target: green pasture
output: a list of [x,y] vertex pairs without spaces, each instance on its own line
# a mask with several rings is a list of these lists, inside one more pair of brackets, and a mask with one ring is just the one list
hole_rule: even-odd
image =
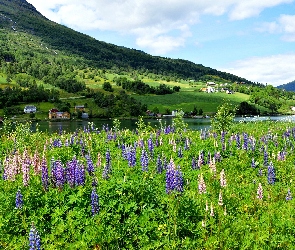
[[240,102],[249,100],[249,96],[245,94],[237,93],[231,95],[224,93],[210,93],[194,92],[180,91],[182,92],[175,93],[168,95],[160,96],[152,95],[154,96],[149,95],[141,96],[134,96],[135,99],[139,100],[143,103],[147,105],[149,109],[158,108],[160,112],[164,112],[168,109],[170,110],[181,109],[184,111],[192,111],[195,105],[198,109],[202,109],[205,113],[209,113],[216,112],[218,106],[225,100],[230,102],[235,105],[238,105]]

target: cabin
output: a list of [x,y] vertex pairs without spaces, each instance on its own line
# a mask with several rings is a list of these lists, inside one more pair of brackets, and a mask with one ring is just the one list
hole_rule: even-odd
[[60,119],[65,120],[71,119],[70,118],[70,113],[66,111],[65,112],[61,112],[56,109],[53,109],[49,110],[49,116],[48,116],[50,120]]
[[31,105],[27,105],[26,107],[25,105],[24,112],[25,113],[36,113],[37,109],[35,106]]

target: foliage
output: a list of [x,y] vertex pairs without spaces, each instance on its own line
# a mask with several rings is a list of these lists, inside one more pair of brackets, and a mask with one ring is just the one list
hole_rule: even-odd
[[[28,249],[30,244],[45,249],[201,249],[292,249],[294,245],[293,209],[294,205],[292,180],[295,173],[293,149],[295,134],[294,122],[258,122],[235,125],[235,133],[219,135],[210,131],[193,131],[162,125],[156,132],[138,123],[138,131],[120,130],[118,121],[114,122],[115,131],[107,127],[95,128],[92,123],[87,127],[72,133],[61,132],[52,134],[36,132],[31,134],[29,123],[13,125],[8,119],[1,130],[0,159],[0,228],[1,232],[0,249]],[[142,163],[147,164],[143,170]],[[104,175],[108,170],[108,178]]]
[[216,114],[215,115],[211,120],[211,125],[214,131],[219,132],[217,133],[225,132],[229,131],[233,125],[234,124],[235,110],[236,108],[231,105],[227,102],[224,102],[218,109]]

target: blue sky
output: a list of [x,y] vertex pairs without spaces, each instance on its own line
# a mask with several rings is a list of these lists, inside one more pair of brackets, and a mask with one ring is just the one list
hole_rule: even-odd
[[89,0],[85,1],[77,0],[54,0],[48,1],[26,0],[37,8],[36,9],[49,19],[91,36],[99,40],[130,48],[141,50],[151,54],[173,58],[186,59],[199,64],[219,70],[231,73],[255,82],[266,83],[276,86],[295,80],[295,0],[205,0],[111,0]]

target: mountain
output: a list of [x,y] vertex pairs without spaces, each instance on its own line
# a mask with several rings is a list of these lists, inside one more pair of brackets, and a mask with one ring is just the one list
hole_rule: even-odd
[[291,82],[289,82],[289,83],[277,86],[277,88],[286,90],[287,91],[295,91],[295,80]]
[[131,69],[143,72],[149,72],[157,74],[176,77],[186,79],[208,79],[208,76],[217,76],[228,81],[232,81],[243,82],[252,84],[252,82],[234,75],[216,70],[208,67],[185,60],[179,59],[173,59],[156,56],[152,56],[142,51],[131,49],[97,40],[87,35],[78,32],[49,20],[40,14],[35,7],[24,0],[0,0],[0,29],[4,29],[15,32],[19,31],[28,33],[40,38],[44,42],[48,44],[54,49],[61,51],[69,55],[73,55],[84,58],[89,66],[108,69],[115,67],[126,69]]

